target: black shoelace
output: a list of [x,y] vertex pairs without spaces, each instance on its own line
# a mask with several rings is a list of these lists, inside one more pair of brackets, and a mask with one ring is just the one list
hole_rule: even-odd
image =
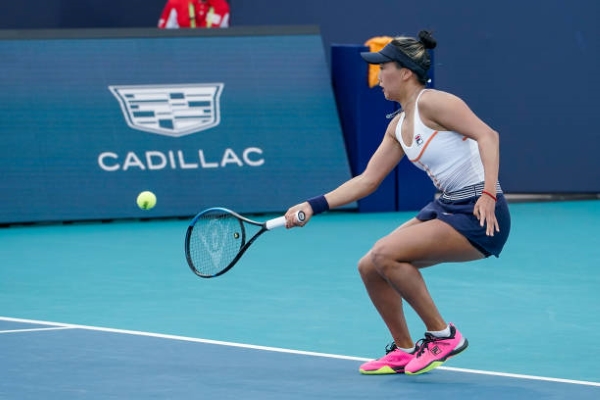
[[416,357],[420,357],[423,353],[428,347],[430,343],[434,343],[438,341],[445,340],[453,337],[453,335],[450,337],[437,337],[429,333],[425,333],[425,337],[424,338],[419,340],[416,344],[416,349],[415,353]]
[[395,343],[396,342],[392,342],[386,346],[385,351],[386,351],[386,355],[392,352],[398,348]]

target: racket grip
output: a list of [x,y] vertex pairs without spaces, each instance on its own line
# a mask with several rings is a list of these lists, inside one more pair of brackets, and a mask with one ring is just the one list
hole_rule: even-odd
[[[266,222],[266,229],[269,230],[276,228],[285,226],[286,221],[285,216],[280,216],[282,217],[275,218],[270,220]],[[303,211],[299,210],[298,212],[297,210],[295,217],[298,222],[303,222],[306,218],[305,214]]]

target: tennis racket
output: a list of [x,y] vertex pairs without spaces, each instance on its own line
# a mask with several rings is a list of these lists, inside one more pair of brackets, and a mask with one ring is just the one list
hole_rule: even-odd
[[[188,265],[197,276],[204,278],[212,278],[223,274],[231,269],[240,259],[253,242],[266,231],[285,226],[286,221],[284,216],[279,217],[263,222],[254,221],[226,208],[216,207],[204,210],[193,218],[188,227],[185,238],[185,254]],[[305,221],[305,214],[300,210],[296,215],[297,221]]]

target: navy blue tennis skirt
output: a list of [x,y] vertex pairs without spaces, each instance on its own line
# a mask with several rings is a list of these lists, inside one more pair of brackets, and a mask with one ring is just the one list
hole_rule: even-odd
[[441,197],[433,201],[424,207],[418,214],[416,218],[422,221],[432,220],[437,218],[447,223],[468,239],[470,243],[487,257],[493,255],[498,257],[502,250],[507,240],[510,231],[511,221],[509,210],[505,197],[502,193],[498,193],[495,212],[500,231],[494,232],[494,236],[487,236],[485,226],[481,227],[479,221],[473,213],[475,204],[479,197],[477,196],[459,200],[448,200]]

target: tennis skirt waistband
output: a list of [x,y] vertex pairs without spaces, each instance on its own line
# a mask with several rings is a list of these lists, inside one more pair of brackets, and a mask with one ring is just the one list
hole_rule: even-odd
[[[476,184],[465,187],[456,191],[450,192],[443,192],[440,196],[441,199],[451,201],[455,201],[462,200],[474,197],[478,197],[482,195],[482,192],[484,188],[484,181]],[[503,192],[498,181],[496,184],[496,194],[502,194]]]

